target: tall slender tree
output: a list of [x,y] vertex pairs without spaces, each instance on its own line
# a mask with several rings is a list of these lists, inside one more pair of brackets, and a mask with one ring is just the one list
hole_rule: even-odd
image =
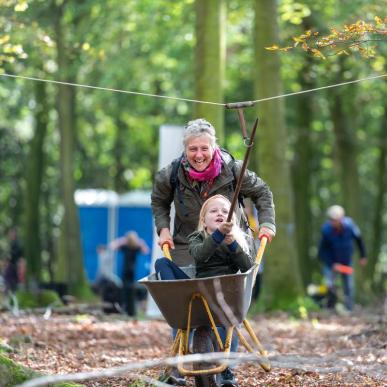
[[[74,200],[75,185],[74,176],[74,163],[76,127],[76,115],[75,111],[76,95],[76,88],[65,85],[58,85],[57,103],[58,115],[58,123],[60,134],[60,157],[61,185],[63,212],[59,245],[58,269],[56,273],[59,279],[68,283],[70,292],[76,295],[83,295],[87,288],[82,256],[80,236],[80,229],[77,209]],[[66,42],[66,29],[64,25],[64,14],[66,9],[67,1],[54,5],[55,13],[55,37],[57,52],[57,58],[58,74],[59,80],[75,83],[76,79],[73,64],[70,59],[69,48]]]
[[[225,60],[225,35],[226,9],[224,0],[215,0],[211,1],[203,0],[196,0],[196,40],[195,61],[196,65],[195,72],[196,99],[214,102],[223,102],[223,97],[224,66]],[[195,107],[195,116],[205,118],[211,122],[217,130],[217,135],[222,142],[224,135],[224,111],[222,107],[203,104],[197,104]]]
[[[268,308],[276,307],[279,300],[290,301],[302,294],[301,280],[294,236],[294,224],[292,190],[290,180],[289,164],[286,158],[287,150],[287,134],[284,119],[284,105],[282,100],[273,100],[258,105],[257,111],[260,119],[259,148],[260,169],[262,177],[268,182],[273,192],[276,209],[276,219],[278,227],[276,238],[270,246],[265,266],[265,284],[263,297],[265,304]],[[278,40],[277,2],[272,0],[255,0],[255,27],[254,31],[255,43],[255,52],[254,73],[255,93],[256,99],[273,96],[282,94],[282,85],[280,71],[280,61],[278,55],[270,55],[265,49],[272,42]]]
[[40,208],[42,190],[41,189],[44,172],[45,164],[44,150],[43,146],[47,131],[49,110],[47,100],[48,102],[46,87],[45,83],[38,82],[34,84],[35,96],[35,130],[34,135],[31,141],[29,153],[29,162],[26,169],[25,217],[24,220],[24,233],[25,255],[27,262],[28,281],[32,286],[41,279],[41,266],[41,255],[40,224],[41,223]]
[[[296,114],[294,134],[295,138],[293,154],[294,154],[292,165],[292,177],[294,197],[295,221],[296,228],[295,229],[298,254],[302,279],[304,286],[311,282],[314,263],[311,259],[310,254],[310,247],[312,243],[312,229],[310,225],[312,217],[310,201],[311,201],[311,172],[312,174],[311,162],[313,158],[313,143],[311,139],[314,110],[313,106],[314,102],[313,96],[303,94],[297,97],[296,102]],[[310,89],[315,87],[312,75],[313,58],[307,57],[304,62],[304,65],[299,73],[299,83],[302,89]]]
[[384,109],[384,114],[381,118],[380,133],[379,142],[380,140],[377,170],[377,192],[375,202],[375,210],[373,220],[373,235],[369,252],[369,261],[367,265],[367,282],[378,291],[383,289],[382,280],[375,281],[375,271],[381,249],[383,232],[384,227],[383,220],[383,214],[385,214],[387,185],[387,107],[385,104]]
[[[331,116],[335,138],[335,145],[339,175],[341,184],[341,203],[345,206],[347,213],[361,223],[361,198],[358,166],[357,123],[356,94],[357,85],[349,85],[344,88],[339,88],[331,90],[329,99]],[[341,58],[339,60],[339,70],[335,81],[339,82],[343,79],[346,68],[345,60]]]

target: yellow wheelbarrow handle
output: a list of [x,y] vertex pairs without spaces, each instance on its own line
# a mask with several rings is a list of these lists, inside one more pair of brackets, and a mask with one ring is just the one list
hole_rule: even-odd
[[162,248],[164,256],[170,260],[172,260],[172,258],[170,252],[170,244],[167,242],[165,242],[162,246]]
[[265,248],[267,244],[268,238],[265,236],[263,236],[260,241],[260,243],[258,251],[256,256],[255,263],[259,266],[261,262]]

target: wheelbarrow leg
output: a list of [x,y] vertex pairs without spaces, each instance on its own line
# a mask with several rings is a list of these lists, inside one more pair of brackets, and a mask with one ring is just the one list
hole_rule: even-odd
[[[182,329],[178,329],[173,343],[171,349],[171,356],[173,357],[177,355],[179,351],[181,341],[184,340],[184,332]],[[166,367],[159,377],[158,380],[162,382],[167,383],[170,379],[173,368],[178,368],[175,366],[166,366]]]
[[[255,334],[250,324],[246,318],[243,322],[243,323],[246,329],[256,346],[258,350],[258,351],[263,358],[259,357],[259,363],[262,368],[268,373],[271,369],[271,365],[269,361],[266,356],[267,356],[267,352],[262,345]],[[236,328],[238,336],[241,342],[250,353],[254,353],[255,352],[238,328]]]
[[174,342],[172,346],[171,351],[172,356],[174,356],[178,353],[179,349],[180,341],[182,333],[182,330],[180,329],[178,329],[175,337]]

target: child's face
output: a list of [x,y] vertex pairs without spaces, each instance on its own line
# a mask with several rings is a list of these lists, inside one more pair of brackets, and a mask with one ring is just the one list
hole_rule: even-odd
[[221,223],[226,221],[228,213],[230,208],[230,204],[224,200],[220,199],[215,199],[208,204],[206,212],[204,216],[204,225],[207,232],[212,233],[218,228]]

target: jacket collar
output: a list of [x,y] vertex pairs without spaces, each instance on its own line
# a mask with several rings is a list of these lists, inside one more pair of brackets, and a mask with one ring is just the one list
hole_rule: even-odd
[[[222,150],[221,154],[223,161],[222,169],[219,175],[215,180],[213,185],[210,190],[210,194],[217,190],[221,187],[230,183],[234,178],[232,170],[230,165],[233,160],[231,156]],[[178,176],[179,180],[182,184],[188,188],[191,188],[191,185],[182,167],[178,168]]]

